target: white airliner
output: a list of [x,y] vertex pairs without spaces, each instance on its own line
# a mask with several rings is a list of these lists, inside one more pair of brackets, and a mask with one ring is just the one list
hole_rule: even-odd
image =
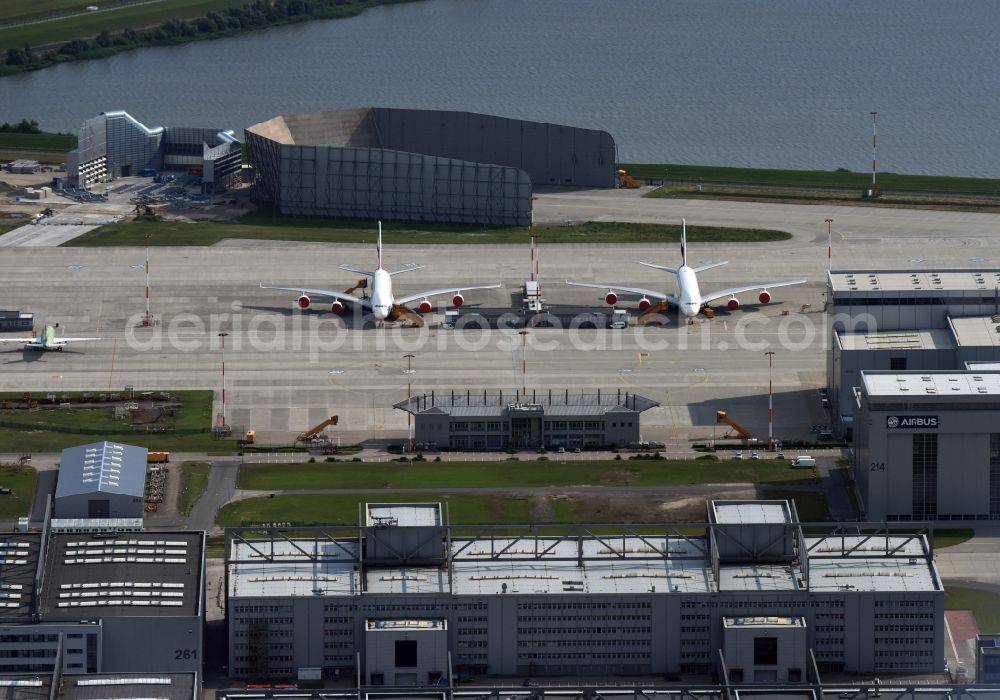
[[398,270],[390,272],[383,268],[381,223],[379,221],[377,243],[377,267],[374,271],[364,270],[348,264],[338,265],[342,269],[372,278],[372,292],[370,298],[357,297],[350,293],[300,287],[275,287],[260,285],[262,289],[272,289],[284,291],[298,292],[300,295],[296,303],[303,310],[310,308],[312,301],[310,295],[334,299],[330,309],[335,314],[341,314],[345,309],[345,303],[356,304],[370,310],[376,319],[380,321],[387,319],[394,320],[402,314],[408,313],[405,304],[421,299],[417,308],[422,315],[428,313],[433,309],[429,297],[445,294],[453,294],[452,304],[458,308],[464,304],[463,291],[500,288],[500,284],[478,286],[446,287],[395,297],[392,288],[392,276],[419,269],[423,266],[411,263]]
[[695,267],[689,266],[687,260],[686,233],[686,221],[682,218],[681,247],[681,266],[676,268],[645,262],[639,264],[666,272],[674,273],[677,278],[678,292],[676,296],[652,290],[634,287],[627,287],[607,284],[567,283],[576,286],[607,290],[605,301],[610,305],[615,305],[618,300],[617,292],[640,295],[639,311],[648,311],[652,305],[650,298],[660,299],[663,305],[670,304],[676,305],[682,315],[691,319],[704,310],[707,317],[713,315],[708,303],[726,297],[730,297],[726,305],[729,310],[738,310],[741,305],[736,295],[746,292],[761,290],[757,300],[764,305],[772,300],[768,289],[805,283],[805,280],[786,281],[747,285],[725,289],[707,294],[702,294],[698,286],[697,273],[706,270],[728,264],[728,261],[710,263]]
[[65,345],[71,342],[94,341],[102,340],[102,338],[96,337],[56,337],[55,332],[57,326],[51,325],[45,325],[38,337],[4,338],[0,339],[0,343],[11,342],[24,343],[27,350],[46,351],[62,351]]

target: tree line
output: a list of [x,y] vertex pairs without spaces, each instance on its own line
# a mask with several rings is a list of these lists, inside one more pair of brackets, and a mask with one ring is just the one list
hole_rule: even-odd
[[27,44],[20,48],[8,48],[4,64],[15,70],[32,70],[66,60],[104,57],[120,51],[147,46],[166,45],[229,35],[276,25],[319,19],[344,17],[356,14],[374,5],[405,2],[410,0],[254,0],[244,5],[209,12],[204,16],[191,19],[170,19],[152,28],[138,29],[129,28],[115,33],[104,30],[92,39],[77,39],[64,43],[56,49],[42,52]]

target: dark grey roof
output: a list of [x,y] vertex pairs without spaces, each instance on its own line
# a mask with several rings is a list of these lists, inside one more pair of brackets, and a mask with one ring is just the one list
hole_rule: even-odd
[[118,443],[98,442],[63,450],[60,464],[55,499],[62,497],[99,492],[121,494],[143,498],[147,463],[147,449]]
[[34,582],[40,558],[41,535],[37,533],[11,533],[0,536],[0,587],[0,618],[22,618],[30,615],[34,589]]
[[449,415],[471,417],[475,416],[492,417],[506,416],[513,410],[541,407],[545,415],[569,416],[574,415],[602,415],[607,412],[623,410],[641,412],[659,405],[659,403],[631,392],[616,391],[585,393],[575,393],[564,390],[530,390],[526,393],[516,390],[496,390],[492,391],[476,390],[445,390],[415,395],[394,405],[395,408],[416,414],[431,413],[445,413]]
[[197,615],[200,610],[203,555],[203,532],[174,531],[170,532],[129,532],[111,536],[80,533],[53,533],[50,537],[45,565],[45,581],[38,610],[46,621],[102,617],[181,617]]
[[196,696],[195,689],[196,673],[114,673],[109,674],[67,675],[62,677],[57,696],[58,700],[90,700],[105,699],[112,700],[136,698],[154,698],[166,700],[195,700]]

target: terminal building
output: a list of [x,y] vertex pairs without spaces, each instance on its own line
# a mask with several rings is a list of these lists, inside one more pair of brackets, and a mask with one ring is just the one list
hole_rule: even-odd
[[453,530],[439,504],[366,504],[356,526],[280,529],[257,526],[227,530],[225,566],[230,675],[237,678],[295,678],[304,670],[358,679],[361,685],[422,686],[437,684],[443,676],[594,676],[616,674],[715,674],[760,683],[804,683],[820,672],[880,674],[941,672],[943,665],[943,591],[928,539],[921,534],[851,534],[831,529],[829,536],[800,526],[793,506],[785,501],[717,501],[709,503],[707,522],[694,525],[611,526],[618,534],[600,535],[581,527],[533,525],[467,526]]
[[537,449],[622,447],[641,443],[640,415],[659,403],[627,391],[572,393],[568,390],[532,390],[526,393],[519,390],[489,392],[485,390],[433,391],[413,396],[393,406],[414,415],[415,442],[455,450]]
[[615,187],[616,178],[616,147],[611,135],[601,131],[464,112],[370,107],[366,108],[280,116],[248,127],[245,138],[255,171],[254,196],[282,214],[338,218],[528,226],[531,222],[532,188],[540,185],[570,187]]
[[41,533],[14,533],[0,536],[3,559],[0,569],[0,673],[52,673],[79,674],[100,673],[199,673],[202,662],[202,631],[204,619],[204,534],[199,532],[55,533],[46,526]]
[[87,120],[79,131],[78,148],[69,152],[67,159],[67,185],[86,189],[92,185],[121,177],[137,176],[144,171],[174,170],[201,174],[203,193],[220,193],[240,182],[242,166],[242,145],[233,131],[213,128],[165,127],[148,127],[124,111],[109,111]]

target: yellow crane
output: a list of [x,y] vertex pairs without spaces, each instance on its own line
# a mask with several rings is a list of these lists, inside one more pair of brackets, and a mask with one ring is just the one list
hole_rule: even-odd
[[732,420],[727,417],[727,413],[724,411],[717,411],[716,414],[717,423],[722,423],[728,425],[734,429],[740,436],[749,441],[752,437],[751,432],[741,425]]

